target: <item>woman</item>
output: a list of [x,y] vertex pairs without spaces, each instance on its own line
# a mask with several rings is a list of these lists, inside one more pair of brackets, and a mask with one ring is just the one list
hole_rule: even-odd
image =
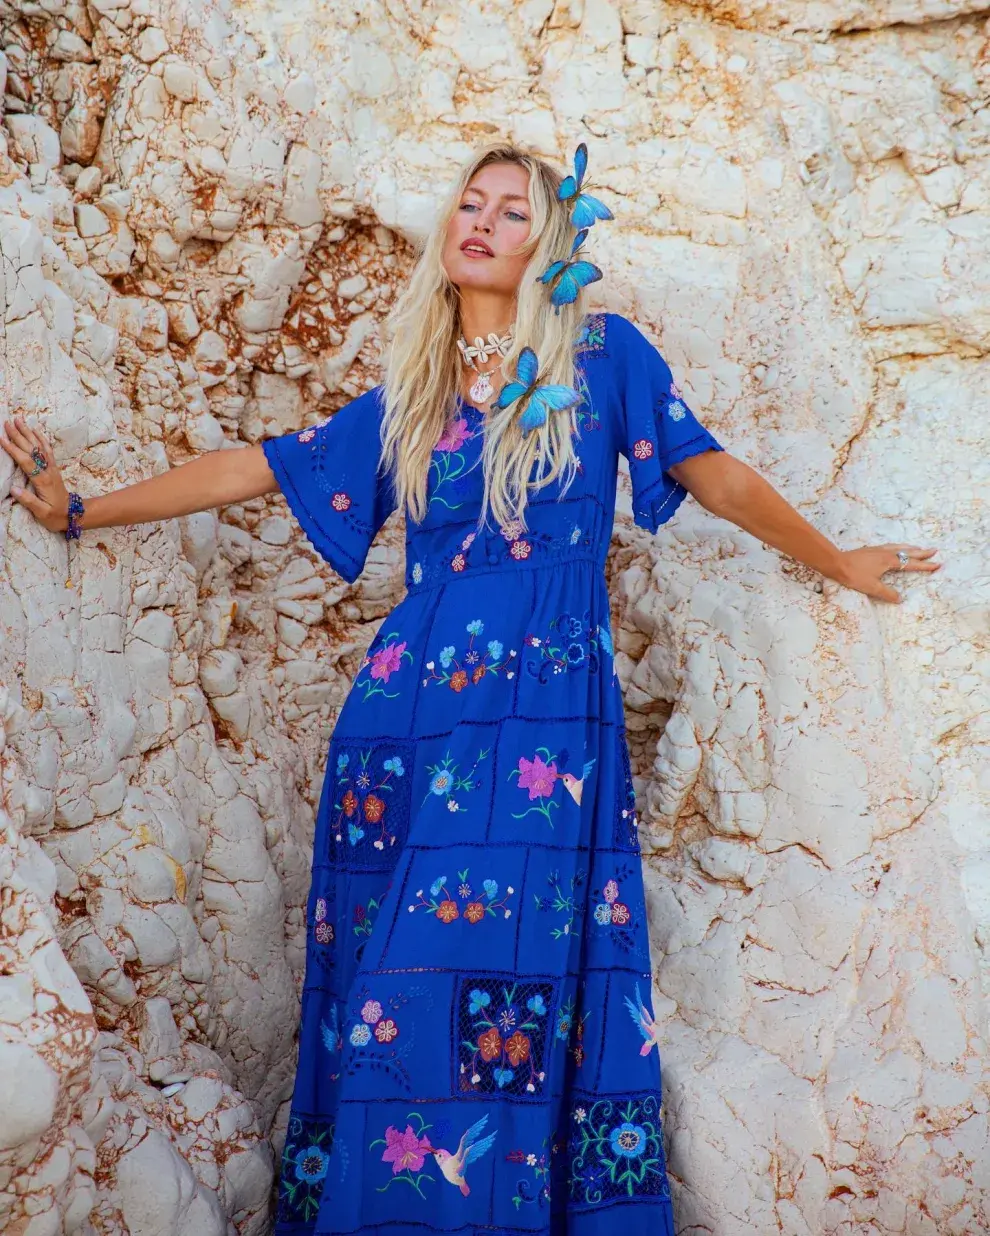
[[[746,465],[726,454],[686,407],[662,358],[630,322],[612,315],[586,316],[563,292],[568,274],[550,266],[572,253],[575,214],[606,215],[542,160],[502,145],[485,151],[464,170],[395,312],[385,385],[354,400],[324,424],[238,451],[211,454],[161,476],[85,502],[66,493],[45,436],[17,417],[1,443],[33,483],[14,496],[49,529],[67,531],[164,519],[281,490],[311,543],[348,581],[357,578],[377,530],[397,505],[407,508],[407,596],[382,624],[363,662],[332,737],[316,832],[299,1068],[278,1193],[278,1233],[553,1232],[656,1236],[674,1231],[661,1139],[659,1038],[650,1008],[650,964],[632,790],[602,571],[611,533],[619,452],[629,459],[636,523],[655,531],[691,492],[703,506],[834,580],[883,601],[900,599],[880,578],[889,570],[932,571],[931,550],[890,546],[840,552]],[[527,375],[525,347],[535,351],[542,394]]]

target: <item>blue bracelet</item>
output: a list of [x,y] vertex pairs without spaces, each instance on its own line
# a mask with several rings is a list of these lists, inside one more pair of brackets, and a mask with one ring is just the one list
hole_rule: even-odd
[[79,539],[81,531],[79,520],[84,513],[84,503],[77,493],[70,493],[68,505],[68,523],[65,533],[65,537],[67,541]]

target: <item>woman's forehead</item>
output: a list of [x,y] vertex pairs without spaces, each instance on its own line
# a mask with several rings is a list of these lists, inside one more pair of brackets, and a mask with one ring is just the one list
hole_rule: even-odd
[[486,165],[472,176],[466,188],[488,196],[528,198],[529,174],[527,170],[518,164],[500,162]]

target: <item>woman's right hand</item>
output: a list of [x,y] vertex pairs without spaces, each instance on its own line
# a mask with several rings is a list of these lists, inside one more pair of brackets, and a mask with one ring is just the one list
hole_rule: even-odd
[[[0,435],[0,446],[29,477],[29,487],[23,488],[12,487],[11,494],[24,507],[49,531],[64,531],[68,524],[68,493],[55,460],[52,448],[46,436],[39,431],[30,428],[23,416],[17,416],[12,420],[4,421],[4,433]],[[35,471],[40,460],[45,466],[39,471]]]

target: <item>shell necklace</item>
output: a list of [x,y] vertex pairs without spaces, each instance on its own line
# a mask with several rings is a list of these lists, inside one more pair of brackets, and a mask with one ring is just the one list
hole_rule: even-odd
[[[493,332],[488,335],[486,340],[478,335],[471,346],[462,336],[457,343],[464,365],[472,369],[479,369],[480,364],[487,364],[490,356],[505,357],[511,349],[513,337],[512,327],[502,337]],[[490,371],[484,372],[479,370],[479,375],[469,389],[470,398],[477,404],[487,404],[495,394],[491,378],[494,368]]]

